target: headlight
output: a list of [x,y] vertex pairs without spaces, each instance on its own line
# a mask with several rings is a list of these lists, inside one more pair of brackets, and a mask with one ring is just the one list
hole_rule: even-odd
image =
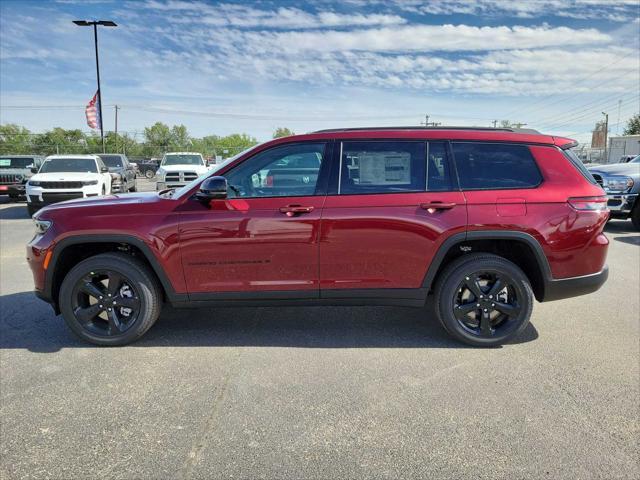
[[52,223],[51,221],[34,219],[34,222],[37,234],[43,234],[51,227]]
[[620,192],[628,190],[632,188],[634,184],[633,179],[629,177],[610,177],[606,178],[605,185],[605,190],[610,191],[616,192]]
[[98,183],[98,181],[96,180],[91,180],[89,181],[83,181],[82,184],[84,186],[93,185],[97,185]]
[[42,184],[40,183],[42,182],[38,181],[29,180],[28,183],[29,186],[39,186]]
[[121,182],[122,178],[122,176],[118,173],[112,173],[110,174],[111,176],[112,182]]

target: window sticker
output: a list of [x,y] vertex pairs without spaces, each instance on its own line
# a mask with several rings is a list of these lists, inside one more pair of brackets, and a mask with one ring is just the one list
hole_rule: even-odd
[[408,152],[368,152],[358,156],[359,164],[359,183],[363,185],[369,184],[376,185],[388,185],[407,184],[411,183],[410,175],[411,157]]

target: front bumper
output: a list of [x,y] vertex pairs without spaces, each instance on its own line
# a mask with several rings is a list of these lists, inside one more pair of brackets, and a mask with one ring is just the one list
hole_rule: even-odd
[[0,185],[0,195],[4,195],[19,196],[25,195],[25,184],[10,184],[8,185]]
[[607,206],[613,217],[622,214],[629,214],[633,208],[634,205],[637,200],[638,194],[636,193],[631,194],[613,193],[607,193],[608,201]]
[[68,200],[95,197],[100,195],[99,185],[89,185],[91,186],[86,186],[81,189],[64,189],[48,190],[38,187],[31,187],[27,189],[27,203],[36,207],[40,207]]

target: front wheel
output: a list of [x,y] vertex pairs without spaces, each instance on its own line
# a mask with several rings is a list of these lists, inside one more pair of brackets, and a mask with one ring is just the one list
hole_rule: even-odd
[[151,169],[147,169],[144,174],[147,179],[151,179],[155,177],[155,172]]
[[631,219],[632,223],[635,228],[635,229],[640,231],[640,204],[640,200],[636,199],[636,204],[631,214]]
[[529,280],[517,265],[499,256],[490,254],[470,254],[459,258],[450,264],[440,275],[435,291],[436,313],[445,330],[457,340],[474,346],[491,347],[501,345],[519,334],[527,325],[531,316],[534,298]]
[[156,322],[161,310],[161,290],[155,276],[145,264],[130,255],[118,253],[107,253],[90,257],[74,266],[63,280],[60,290],[59,303],[62,314],[69,328],[82,339],[97,345],[108,346],[125,345],[138,339]]

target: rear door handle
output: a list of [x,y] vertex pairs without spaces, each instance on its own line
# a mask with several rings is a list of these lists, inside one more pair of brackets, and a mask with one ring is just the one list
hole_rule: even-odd
[[420,204],[420,208],[430,211],[443,210],[448,210],[454,208],[456,205],[456,203],[446,202],[434,201],[432,202],[426,202]]
[[279,208],[279,212],[286,214],[289,218],[299,214],[303,214],[312,212],[315,208],[312,206],[290,205]]

